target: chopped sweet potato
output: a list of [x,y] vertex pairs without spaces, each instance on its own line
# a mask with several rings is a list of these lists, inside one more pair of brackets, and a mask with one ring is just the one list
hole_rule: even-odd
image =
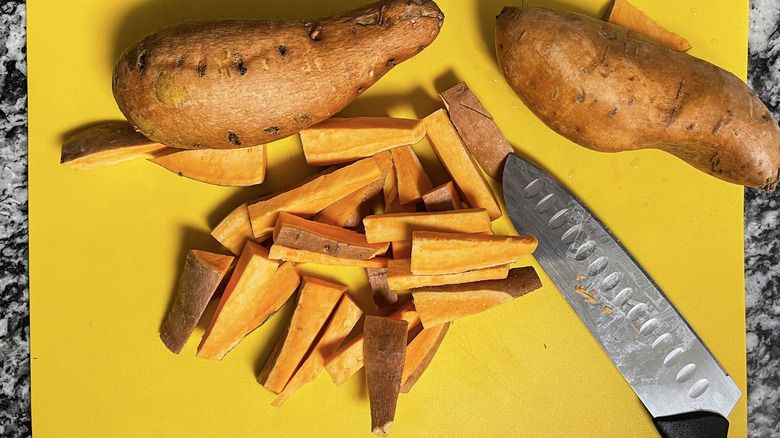
[[364,235],[344,228],[308,220],[285,212],[280,212],[273,235],[274,244],[328,255],[333,257],[360,260],[370,259],[386,252],[390,243],[368,243]]
[[417,210],[415,205],[401,205],[399,197],[398,188],[397,174],[394,166],[393,166],[385,179],[383,187],[384,207],[383,211],[385,214],[411,212],[416,212]]
[[266,148],[264,145],[233,149],[199,149],[181,150],[149,160],[181,176],[206,183],[223,186],[250,186],[262,183],[266,174]]
[[[390,307],[398,302],[398,295],[396,291],[391,289],[388,284],[388,268],[366,268],[367,275],[373,296],[373,302],[380,308]],[[392,261],[391,259],[388,263]]]
[[270,291],[266,287],[279,265],[278,261],[269,259],[267,250],[255,242],[247,242],[239,258],[233,273],[220,301],[213,317],[202,339],[197,352],[198,357],[220,360],[245,337],[253,321],[263,302],[263,296],[274,291]]
[[422,195],[433,188],[433,184],[423,168],[417,156],[411,146],[406,146],[391,149],[393,164],[396,172],[397,182],[398,198],[401,205],[413,204],[422,201]]
[[432,360],[452,323],[448,322],[441,325],[423,329],[407,346],[400,393],[408,393],[413,385],[417,382]]
[[178,150],[155,142],[137,132],[131,124],[125,121],[113,121],[103,123],[85,128],[70,136],[63,144],[61,150],[61,164],[76,170],[87,170],[119,163],[125,161],[140,158],[155,158]]
[[320,176],[296,188],[286,191],[271,198],[249,204],[248,209],[253,233],[255,237],[263,236],[273,231],[279,212],[284,211],[300,216],[312,216],[331,204],[368,185],[382,178],[382,173],[375,159],[367,158],[324,175]]
[[249,203],[265,200],[301,186],[321,176],[329,174],[336,170],[336,167],[329,167],[329,168],[302,180],[290,187],[281,191],[265,195],[252,201],[246,202],[240,205],[232,211],[212,230],[211,235],[225,247],[236,255],[240,254],[247,240],[251,240],[256,242],[260,242],[272,235],[273,229],[269,230],[262,236],[256,239],[253,234],[248,209]]
[[541,287],[541,282],[533,267],[512,268],[507,278],[496,280],[487,280],[475,282],[450,285],[417,288],[411,290],[415,307],[425,328],[434,327],[456,319],[479,313],[524,295]]
[[406,259],[411,258],[411,254],[412,244],[411,240],[401,240],[399,241],[393,241],[391,244],[393,259]]
[[269,257],[273,259],[289,261],[297,263],[312,263],[324,265],[341,266],[354,266],[368,268],[383,268],[387,267],[388,259],[383,257],[375,257],[371,259],[350,259],[331,256],[327,254],[317,253],[305,250],[287,247],[279,244],[275,244],[271,246]]
[[507,155],[513,153],[513,149],[501,132],[491,116],[469,89],[465,82],[460,83],[441,93],[440,97],[444,103],[450,118],[464,144],[487,174],[497,181],[501,181],[503,174],[503,166]]
[[383,188],[387,177],[393,167],[392,157],[390,152],[384,151],[373,156],[382,172],[383,176],[377,181],[358,190],[325,208],[315,215],[313,219],[315,221],[346,228],[359,228],[362,224],[362,219],[369,214],[373,200]]
[[425,205],[427,211],[442,211],[463,209],[463,206],[460,197],[452,181],[451,181],[430,190],[422,195],[422,199]]
[[275,314],[296,290],[300,283],[300,276],[298,270],[293,262],[283,262],[274,273],[266,287],[267,292],[262,298],[260,303],[247,331],[247,335],[252,331],[264,324],[269,318]]
[[394,319],[368,315],[364,323],[364,332],[365,336],[364,349],[366,376],[371,412],[372,432],[379,436],[386,436],[394,419],[398,397],[400,389],[406,352],[407,334],[409,327],[408,322]]
[[363,221],[368,243],[391,242],[412,239],[412,232],[420,230],[425,230],[447,232],[476,233],[491,233],[491,222],[486,210],[481,209],[466,209],[453,211],[402,213],[394,213],[368,216]]
[[414,275],[411,270],[411,259],[388,260],[387,279],[389,288],[396,290],[403,290],[427,286],[433,286],[462,283],[493,279],[503,279],[508,275],[509,269],[509,264],[472,270],[464,272],[451,274],[429,275]]
[[651,19],[648,16],[625,0],[613,0],[605,14],[604,20],[614,24],[628,29],[636,33],[644,36],[658,43],[679,51],[686,51],[690,49],[691,45],[687,40],[676,34],[667,30]]
[[306,384],[312,382],[323,368],[325,359],[334,353],[343,342],[363,314],[361,310],[348,294],[344,293],[332,316],[323,331],[322,335],[301,366],[276,399],[272,402],[272,406],[280,406],[295,392]]
[[197,324],[205,309],[232,263],[234,257],[196,250],[192,250],[187,253],[183,270],[179,282],[178,291],[171,309],[161,328],[160,337],[168,349],[177,354],[181,351]]
[[300,132],[301,142],[306,160],[311,165],[324,165],[348,162],[373,155],[396,147],[415,144],[423,138],[425,133],[421,120],[417,120],[382,117],[360,117],[356,118],[330,118]]
[[[340,386],[363,367],[364,363],[363,348],[364,350],[364,333],[361,332],[341,346],[334,354],[327,358],[325,368],[337,386]],[[397,319],[405,321],[409,324],[410,329],[415,327],[421,323],[414,306],[410,300],[389,316],[391,318]]]
[[347,286],[328,282],[317,278],[304,276],[302,280],[302,284],[296,298],[296,305],[292,315],[260,373],[257,378],[258,382],[268,389],[276,393],[280,393],[297,370],[316,337],[323,327],[341,297],[347,291]]
[[521,257],[531,253],[536,249],[538,243],[536,238],[532,236],[512,236],[454,233],[446,233],[426,231],[414,231],[412,242],[411,271],[416,275],[454,274],[482,268],[514,263]]
[[424,118],[424,123],[426,131],[435,152],[470,206],[477,208],[485,208],[492,221],[502,216],[502,212],[499,203],[474,159],[464,145],[455,129],[447,116],[446,110],[441,109]]

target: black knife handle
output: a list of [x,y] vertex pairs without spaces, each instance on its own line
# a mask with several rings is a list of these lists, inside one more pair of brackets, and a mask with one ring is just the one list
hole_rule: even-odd
[[652,419],[662,438],[726,438],[728,434],[729,423],[727,419],[716,413],[702,411],[698,411],[657,418]]

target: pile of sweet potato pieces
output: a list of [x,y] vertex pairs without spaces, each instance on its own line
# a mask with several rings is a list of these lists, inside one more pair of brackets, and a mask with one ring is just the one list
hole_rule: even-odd
[[[421,120],[382,118],[331,119],[301,132],[303,149],[309,164],[335,165],[282,191],[241,204],[218,224],[211,234],[237,257],[194,251],[189,252],[175,302],[160,336],[171,351],[178,353],[192,332],[208,302],[232,266],[217,308],[196,352],[199,357],[219,360],[295,295],[295,308],[256,381],[279,395],[272,405],[281,406],[292,394],[325,370],[339,386],[365,366],[373,433],[386,436],[393,421],[399,393],[407,393],[429,365],[453,321],[512,300],[542,286],[533,267],[509,268],[514,263],[537,248],[536,237],[494,235],[490,223],[503,213],[473,154],[491,176],[500,177],[501,163],[495,149],[512,151],[488,114],[463,83],[441,94],[446,106]],[[308,263],[365,268],[376,307],[362,310],[348,293],[348,286],[298,273],[297,265]],[[426,136],[452,180],[435,188],[411,146]],[[380,203],[381,214],[371,214],[374,201]],[[463,133],[480,130],[481,135]]]

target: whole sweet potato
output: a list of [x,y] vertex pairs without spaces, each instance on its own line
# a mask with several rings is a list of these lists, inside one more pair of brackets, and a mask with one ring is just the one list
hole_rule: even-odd
[[113,92],[120,109],[137,130],[152,140],[166,145],[187,148],[232,148],[264,144],[293,134],[332,115],[347,105],[397,64],[413,56],[434,41],[443,23],[443,15],[433,0],[385,0],[336,16],[314,21],[260,21],[236,20],[188,22],[153,33],[125,51],[116,64],[113,77]]
[[500,67],[509,84],[529,109],[548,126],[571,141],[597,151],[614,152],[647,148],[655,148],[672,153],[702,171],[729,182],[774,191],[780,178],[780,130],[770,112],[745,83],[732,74],[710,63],[660,45],[620,27],[582,15],[539,8],[505,8],[497,18],[496,47]]

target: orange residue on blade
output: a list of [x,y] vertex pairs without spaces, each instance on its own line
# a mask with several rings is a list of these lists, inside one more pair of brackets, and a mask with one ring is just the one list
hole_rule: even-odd
[[587,278],[585,275],[580,272],[578,272],[577,275],[576,279],[579,280],[581,280]]
[[595,296],[597,292],[595,289],[593,290],[588,291],[588,295],[592,296],[590,297],[595,297]]
[[594,304],[597,303],[597,300],[587,293],[586,289],[579,285],[575,285],[575,291],[582,295],[585,300],[589,302]]
[[611,307],[607,306],[603,306],[601,309],[601,313],[607,314],[611,314],[613,311],[613,309]]

